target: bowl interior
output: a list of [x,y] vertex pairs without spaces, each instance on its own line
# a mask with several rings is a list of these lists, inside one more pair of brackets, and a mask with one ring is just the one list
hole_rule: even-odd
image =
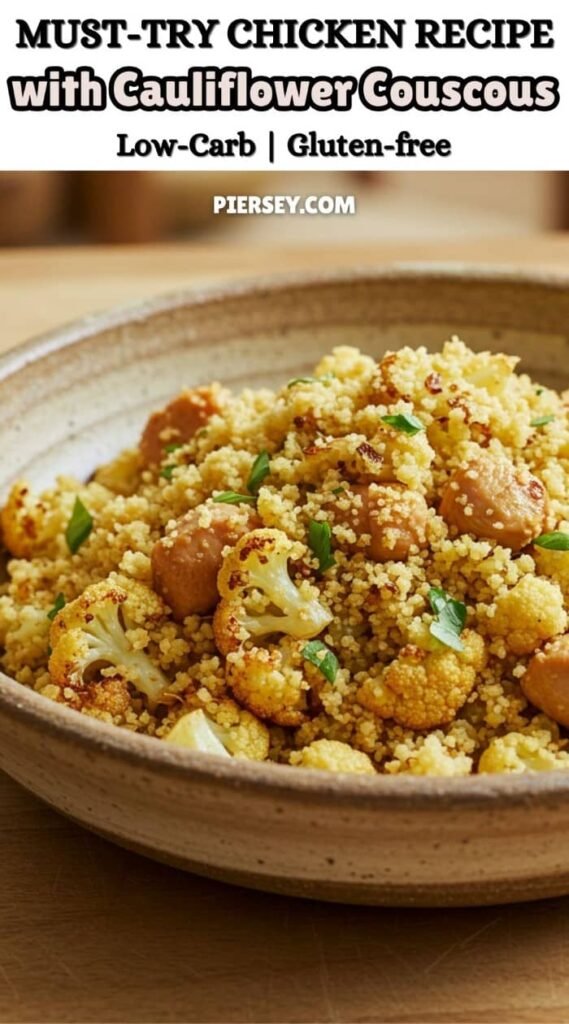
[[521,367],[542,382],[562,388],[568,378],[564,371],[569,340],[569,291],[562,282],[497,273],[455,271],[403,269],[324,279],[239,287],[209,294],[177,296],[136,310],[100,316],[65,329],[8,355],[0,364],[0,412],[3,443],[0,449],[0,494],[18,477],[25,475],[34,486],[47,486],[58,473],[70,473],[86,479],[96,466],[136,440],[148,412],[183,386],[219,380],[235,389],[277,384],[306,371],[333,345],[353,344],[376,356],[405,344],[435,348],[455,333],[475,349],[488,348],[521,355]]
[[[219,380],[235,389],[277,384],[307,371],[333,345],[350,344],[376,356],[405,344],[437,348],[454,333],[475,349],[489,348],[521,356],[521,367],[542,382],[563,388],[569,341],[569,279],[510,273],[501,270],[473,271],[457,266],[448,268],[400,267],[303,280],[285,279],[163,298],[136,309],[113,312],[69,326],[9,353],[0,362],[0,499],[15,479],[25,476],[34,488],[48,486],[58,474],[73,474],[85,480],[96,466],[136,440],[149,411],[184,387]],[[163,750],[164,746],[77,715],[8,680],[0,672],[0,710],[33,716],[45,725],[123,750],[167,764],[189,763],[193,756],[186,751]],[[449,796],[498,791],[513,781],[482,778],[462,780],[412,779],[413,787],[437,797],[444,789]],[[282,785],[313,786],[296,771],[241,762],[232,772],[243,780],[274,780],[276,772]],[[335,787],[369,794],[368,779],[352,779]],[[525,780],[522,786],[531,790],[552,788],[547,779]],[[387,780],[390,788],[406,780]],[[225,776],[222,765],[210,768]],[[211,770],[202,762],[194,770]]]

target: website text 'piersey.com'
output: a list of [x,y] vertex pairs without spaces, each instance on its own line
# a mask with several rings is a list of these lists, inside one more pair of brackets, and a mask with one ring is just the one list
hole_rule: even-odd
[[213,214],[243,215],[354,215],[356,211],[356,199],[354,195],[310,195],[306,196],[277,194],[271,195],[239,195],[213,195],[212,200]]

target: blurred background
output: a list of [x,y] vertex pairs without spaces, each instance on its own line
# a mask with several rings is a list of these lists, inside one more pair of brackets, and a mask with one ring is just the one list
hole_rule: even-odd
[[[561,173],[412,172],[384,173],[327,173],[197,172],[35,173],[0,173],[0,246],[97,243],[135,243],[199,238],[228,243],[309,243],[342,242],[346,244],[377,240],[468,239],[490,235],[504,237],[569,228],[569,175]],[[353,194],[357,197],[358,217],[212,216],[211,195],[222,194]]]

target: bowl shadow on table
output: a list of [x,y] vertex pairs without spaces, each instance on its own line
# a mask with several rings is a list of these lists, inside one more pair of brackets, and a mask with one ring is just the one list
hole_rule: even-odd
[[[0,1017],[2,1021],[196,1022],[300,1022],[513,1021],[566,1020],[569,1003],[569,898],[519,905],[458,910],[390,909],[332,905],[252,892],[182,873],[116,847],[64,820],[2,777],[0,784],[4,820],[0,820],[3,868],[0,878],[0,904],[4,910],[0,941]],[[17,808],[19,827],[13,828]]]

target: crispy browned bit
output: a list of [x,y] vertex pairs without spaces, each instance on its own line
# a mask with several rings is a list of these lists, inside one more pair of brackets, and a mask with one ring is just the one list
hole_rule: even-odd
[[443,390],[442,381],[440,375],[436,372],[431,372],[426,378],[424,382],[426,389],[432,394],[440,394]]
[[367,462],[371,463],[374,467],[383,465],[384,460],[383,456],[368,442],[364,442],[356,448],[356,452]]
[[393,560],[405,560],[413,548],[418,548],[425,543],[425,533],[428,509],[424,498],[418,492],[412,491],[397,483],[382,484],[356,484],[351,487],[351,492],[360,498],[360,502],[353,502],[347,511],[341,507],[346,503],[341,501],[337,506],[336,519],[351,527],[357,536],[370,535],[370,541],[366,552],[373,561],[382,562]]
[[471,425],[471,433],[472,439],[478,443],[483,448],[487,448],[493,435],[489,426],[475,421]]
[[221,566],[223,549],[236,543],[239,538],[260,524],[255,512],[242,506],[224,506],[207,508],[207,525],[200,525],[205,510],[199,508],[185,514],[171,533],[156,543],[152,552],[152,568],[154,588],[172,610],[175,619],[179,621],[192,614],[207,614],[213,610],[218,600],[217,575]]
[[207,386],[184,391],[165,407],[151,415],[142,434],[139,446],[144,466],[157,466],[163,460],[166,448],[170,445],[185,443],[191,439],[199,429],[206,425],[210,417],[221,410],[223,393],[219,387]]
[[308,457],[318,455],[332,450],[332,443],[328,443],[324,444],[320,443],[321,444],[312,444],[303,449],[303,454]]
[[529,701],[555,721],[564,726],[569,727],[569,635],[565,634],[551,643],[543,650],[534,655],[520,681],[524,694]]
[[440,507],[440,513],[449,525],[455,526],[461,533],[470,533],[477,537],[494,540],[513,550],[519,550],[542,532],[547,516],[547,500],[544,484],[525,470],[518,469],[505,458],[499,458],[488,453],[482,453],[454,473],[445,488]]
[[377,374],[372,385],[370,400],[370,404],[383,405],[389,405],[400,399],[405,397],[399,390],[393,381],[391,375],[393,366],[397,361],[397,357],[396,353],[387,353],[378,364],[377,369]]
[[463,414],[465,423],[469,423],[472,415],[470,406],[465,396],[460,395],[456,397],[448,400],[448,406],[451,408],[458,408]]

